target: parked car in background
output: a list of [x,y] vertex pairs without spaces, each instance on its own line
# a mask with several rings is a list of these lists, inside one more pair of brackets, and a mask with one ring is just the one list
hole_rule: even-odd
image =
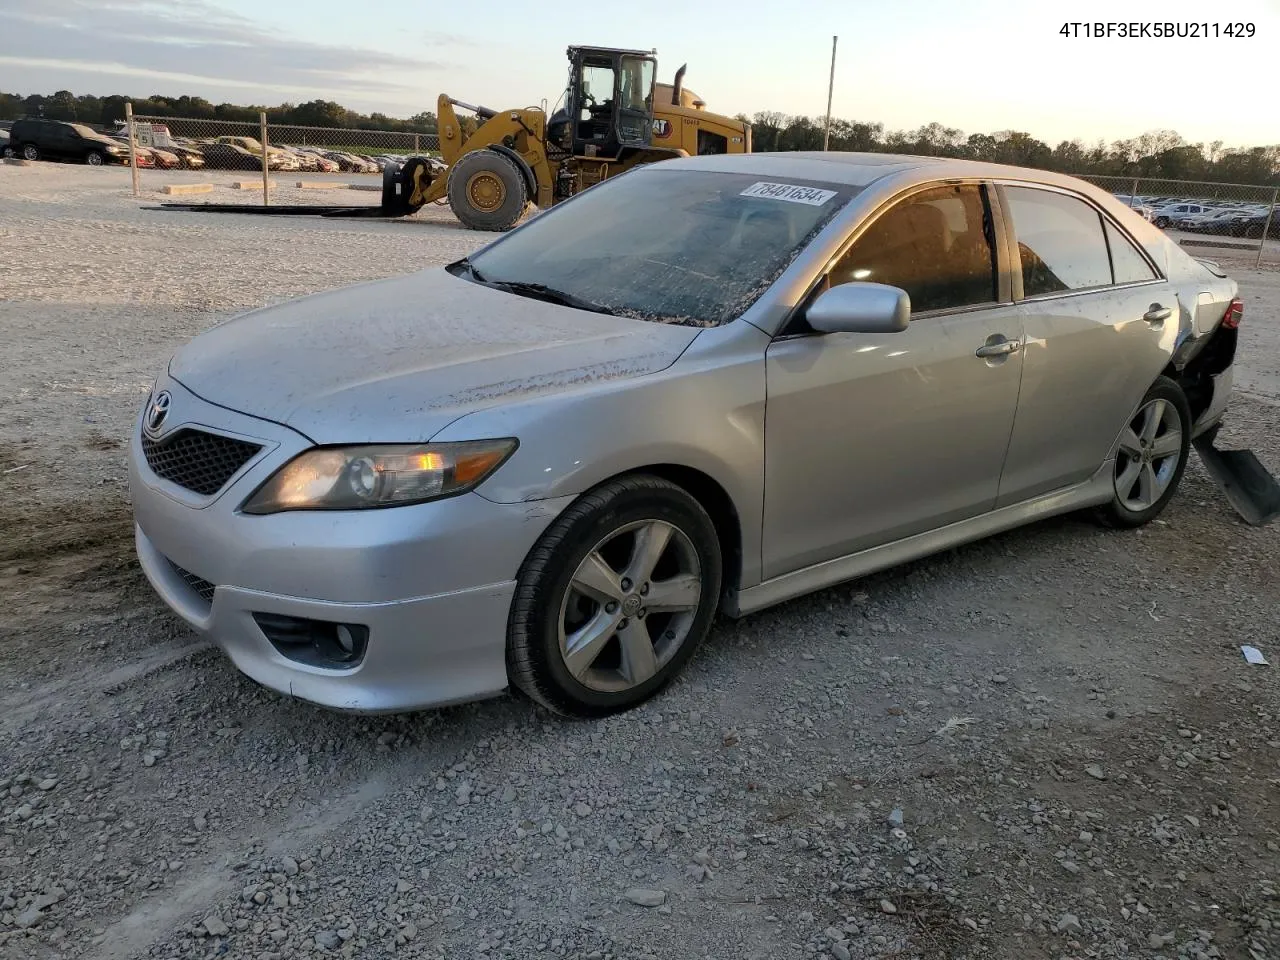
[[171,140],[167,143],[161,145],[166,149],[175,154],[179,159],[181,168],[194,170],[204,168],[206,164],[202,151],[193,145]]
[[[135,143],[134,155],[136,159],[136,164],[139,169],[149,169],[154,168],[158,165],[153,149]],[[129,163],[129,144],[127,136],[114,136],[110,138],[119,145],[123,151],[125,164]]]
[[169,150],[157,146],[153,146],[149,148],[154,158],[157,167],[165,169],[176,169],[182,166],[181,158],[175,153]]
[[30,160],[42,159],[85,163],[90,165],[129,164],[127,145],[123,149],[117,141],[82,124],[39,118],[23,118],[16,121],[10,129],[10,148],[14,155]]
[[1242,216],[1238,209],[1232,208],[1185,216],[1178,219],[1174,222],[1174,226],[1178,229],[1189,232],[1230,235],[1236,227]]
[[[235,144],[218,142],[205,142],[200,145],[200,150],[208,169],[239,170],[262,170],[261,154],[252,153]],[[271,166],[271,159],[269,156],[268,169],[279,169]]]
[[1171,225],[1175,220],[1190,216],[1214,212],[1217,208],[1205,204],[1195,203],[1176,203],[1156,207],[1152,221],[1155,226],[1163,229]]
[[[489,697],[513,686],[557,713],[599,715],[627,709],[653,696],[686,666],[720,610],[732,617],[1056,514],[1090,509],[1108,526],[1136,529],[1160,516],[1177,491],[1194,438],[1220,422],[1229,400],[1242,305],[1235,282],[1213,264],[1197,260],[1109,194],[1071,176],[940,158],[818,152],[683,157],[641,167],[592,187],[449,265],[271,306],[209,328],[162,363],[129,437],[130,486],[140,567],[165,603],[256,681],[290,696],[351,711],[399,711]],[[904,653],[927,656],[929,638],[905,639]]]
[[1242,218],[1238,222],[1239,235],[1251,239],[1262,239],[1265,231],[1266,238],[1280,238],[1280,206],[1273,211],[1263,210]]

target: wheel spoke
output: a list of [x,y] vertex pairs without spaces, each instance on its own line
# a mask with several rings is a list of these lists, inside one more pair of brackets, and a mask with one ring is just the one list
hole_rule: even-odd
[[701,583],[698,575],[686,574],[659,581],[651,581],[649,593],[644,599],[645,606],[650,613],[661,612],[676,612],[697,609],[701,594]]
[[645,620],[641,619],[631,619],[626,627],[616,632],[621,646],[621,656],[620,671],[628,683],[634,686],[644,682],[654,676],[658,670],[655,650]]
[[1157,498],[1158,482],[1154,470],[1148,462],[1141,466],[1138,483],[1139,491],[1139,500],[1144,508],[1151,506]]
[[673,532],[673,526],[660,521],[653,521],[640,528],[635,535],[635,542],[626,574],[636,585],[650,580],[652,574],[669,543]]
[[1142,462],[1137,459],[1132,459],[1125,468],[1117,477],[1115,485],[1118,495],[1124,500],[1131,499],[1132,491],[1142,468]]
[[1165,400],[1155,400],[1147,408],[1141,431],[1141,437],[1149,443],[1154,440],[1164,417]]
[[1134,457],[1140,456],[1142,449],[1140,439],[1131,426],[1126,426],[1120,436],[1120,450]]
[[1153,456],[1160,458],[1181,454],[1182,433],[1176,429],[1171,429],[1155,439],[1152,445]]
[[571,586],[591,599],[603,604],[612,601],[620,601],[624,595],[620,585],[621,577],[609,565],[597,551],[593,551],[583,561],[574,575]]
[[564,644],[564,660],[571,674],[576,678],[580,678],[592,666],[611,637],[615,634],[619,616],[607,613],[602,608],[584,625],[566,638]]

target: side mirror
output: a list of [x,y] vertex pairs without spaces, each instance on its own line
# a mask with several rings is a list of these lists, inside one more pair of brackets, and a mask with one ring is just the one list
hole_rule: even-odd
[[813,329],[823,333],[895,333],[907,329],[910,318],[910,299],[905,290],[884,284],[865,282],[849,282],[832,287],[819,296],[806,311],[805,319]]

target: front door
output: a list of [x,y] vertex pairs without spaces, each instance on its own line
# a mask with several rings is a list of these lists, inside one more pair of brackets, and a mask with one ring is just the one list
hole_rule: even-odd
[[905,288],[912,300],[912,320],[907,330],[894,334],[804,334],[779,338],[768,348],[765,471],[764,576],[772,577],[984,513],[994,506],[1016,409],[1023,361],[1021,315],[998,281],[995,232],[986,190],[978,184],[935,186],[901,200],[876,219],[837,262],[825,284],[864,280]]

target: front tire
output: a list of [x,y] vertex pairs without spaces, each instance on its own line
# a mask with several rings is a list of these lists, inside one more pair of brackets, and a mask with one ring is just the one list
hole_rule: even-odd
[[522,173],[510,158],[493,150],[481,149],[467,154],[458,160],[450,171],[447,187],[447,195],[452,212],[469,229],[496,232],[503,232],[514,226],[524,214],[528,205],[527,189]]
[[96,150],[92,150],[87,153],[85,161],[87,165],[100,166],[104,165],[104,158],[102,153]]
[[1167,217],[1162,216],[1155,218],[1154,224],[1157,228],[1164,229],[1168,227],[1170,223],[1169,219]]
[[1122,432],[1113,475],[1113,499],[1098,511],[1098,517],[1105,525],[1118,528],[1135,528],[1148,524],[1163,512],[1178,488],[1189,457],[1193,418],[1185,393],[1177,383],[1161,375],[1146,393],[1136,412]]
[[723,566],[718,534],[710,517],[696,499],[679,486],[652,475],[635,475],[604,483],[572,504],[540,538],[520,570],[508,625],[507,670],[511,684],[551,711],[565,716],[598,717],[626,710],[654,696],[684,667],[708,633],[719,602]]

